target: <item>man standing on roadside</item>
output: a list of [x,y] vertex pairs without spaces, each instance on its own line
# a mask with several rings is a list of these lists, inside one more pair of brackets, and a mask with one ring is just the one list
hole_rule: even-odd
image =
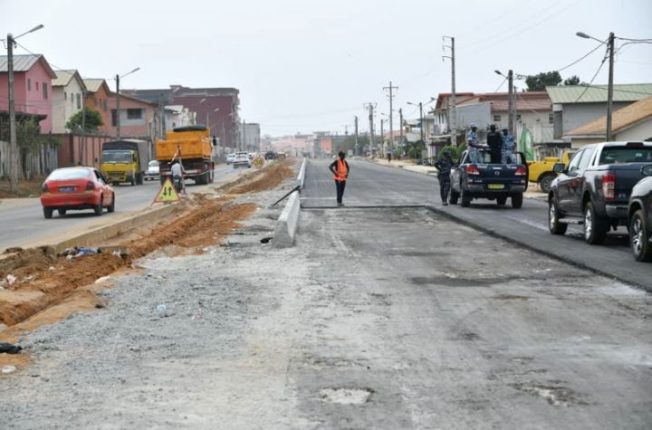
[[344,192],[347,178],[349,174],[349,166],[345,159],[345,153],[341,151],[337,154],[339,158],[329,165],[329,169],[334,175],[335,185],[336,183],[337,201],[337,206],[339,207],[343,206],[342,200]]
[[443,153],[442,158],[435,163],[435,166],[438,170],[438,177],[440,188],[440,193],[443,205],[446,206],[448,205],[448,197],[450,189],[450,173],[453,165],[453,161],[450,153],[447,149]]

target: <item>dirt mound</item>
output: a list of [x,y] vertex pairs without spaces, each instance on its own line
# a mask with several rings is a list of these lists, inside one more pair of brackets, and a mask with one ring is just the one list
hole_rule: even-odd
[[285,161],[273,164],[268,168],[260,172],[255,172],[246,176],[242,180],[223,188],[223,191],[228,194],[243,194],[253,192],[257,192],[273,188],[277,186],[284,180],[293,176],[294,172],[292,168],[292,162],[286,159]]

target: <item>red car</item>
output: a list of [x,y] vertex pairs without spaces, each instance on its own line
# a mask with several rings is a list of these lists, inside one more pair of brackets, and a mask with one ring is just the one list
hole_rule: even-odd
[[71,167],[56,169],[48,176],[42,186],[41,201],[45,218],[51,218],[54,210],[57,210],[60,216],[64,216],[68,210],[76,210],[93,209],[96,215],[102,215],[104,207],[109,212],[115,212],[115,194],[113,188],[108,185],[103,176],[98,170],[90,167]]

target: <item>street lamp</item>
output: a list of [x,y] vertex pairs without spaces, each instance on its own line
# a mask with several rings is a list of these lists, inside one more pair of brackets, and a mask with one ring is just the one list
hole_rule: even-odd
[[125,77],[141,69],[137,66],[136,68],[127,73],[122,75],[116,74],[115,81],[116,79],[116,133],[118,140],[120,137],[120,79]]
[[[608,85],[607,104],[606,127],[606,141],[612,141],[612,122],[613,100],[613,79],[614,57],[614,48],[615,36],[613,32],[610,32],[607,41],[607,48],[609,52],[609,62]],[[605,42],[587,34],[582,32],[576,32],[577,37],[596,40],[602,44]]]
[[495,73],[502,76],[508,80],[508,127],[509,131],[512,136],[516,136],[515,129],[515,120],[516,114],[515,109],[514,94],[515,96],[513,81],[513,71],[511,68],[508,72],[507,77],[500,70],[495,70]]
[[16,129],[14,86],[13,59],[13,50],[16,39],[45,27],[41,24],[15,37],[11,33],[7,34],[7,60],[8,82],[8,100],[9,122],[10,146],[10,193],[17,193],[18,171],[18,153]]

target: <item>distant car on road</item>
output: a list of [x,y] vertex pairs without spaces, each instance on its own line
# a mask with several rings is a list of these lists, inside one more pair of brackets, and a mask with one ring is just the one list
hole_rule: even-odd
[[91,167],[71,167],[57,169],[52,172],[43,183],[40,199],[43,209],[44,218],[52,218],[53,211],[57,210],[60,216],[65,216],[68,210],[79,210],[92,209],[98,217],[102,214],[105,207],[109,213],[115,211],[115,195],[114,191],[100,171]]
[[160,177],[160,162],[157,160],[153,160],[148,163],[148,168],[145,172],[144,177],[145,180],[158,180]]
[[634,186],[643,176],[643,167],[652,165],[652,142],[604,142],[585,146],[574,155],[567,168],[562,164],[555,165],[555,172],[560,174],[552,183],[548,198],[549,206],[548,215],[549,229],[552,234],[562,235],[566,232],[568,223],[583,224],[585,241],[590,244],[599,244],[603,243],[609,230],[618,226],[628,225],[629,217],[628,207],[630,195]]
[[277,154],[273,151],[267,151],[264,156],[265,160],[274,160],[277,158]]
[[245,167],[250,168],[252,165],[250,157],[249,159],[249,154],[246,152],[236,152],[235,154],[235,158],[232,164],[234,169],[240,167]]
[[628,211],[629,215],[629,227],[630,245],[634,258],[639,261],[652,261],[652,166],[642,167],[642,173],[646,176],[637,183],[632,190],[630,198]]
[[235,153],[230,153],[226,155],[226,163],[227,165],[232,164],[235,159],[236,155]]
[[450,175],[451,187],[450,204],[456,204],[461,199],[461,207],[468,207],[473,199],[484,198],[496,201],[498,205],[504,205],[509,197],[513,208],[522,208],[523,194],[527,187],[527,167],[522,160],[525,158],[522,153],[517,153],[517,164],[491,164],[491,155],[488,150],[478,150],[478,163],[472,163],[468,151],[463,152],[458,165],[453,166]]

